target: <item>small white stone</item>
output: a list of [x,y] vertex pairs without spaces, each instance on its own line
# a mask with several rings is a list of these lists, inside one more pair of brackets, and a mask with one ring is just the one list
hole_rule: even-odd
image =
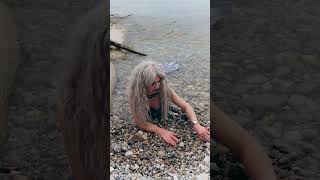
[[126,157],[134,155],[133,154],[133,152],[131,151],[127,151],[125,154]]
[[203,161],[207,163],[211,162],[210,161],[210,157],[208,156],[206,156]]
[[182,142],[180,142],[179,145],[179,147],[184,147],[184,143]]
[[209,180],[209,175],[207,174],[201,173],[203,174],[199,174],[196,178],[198,180]]
[[148,139],[147,135],[142,135],[142,137],[145,141],[146,140]]
[[159,158],[163,158],[165,156],[165,152],[161,150],[161,151],[158,152],[158,154]]
[[136,164],[131,167],[134,171],[135,170],[139,169],[139,165]]

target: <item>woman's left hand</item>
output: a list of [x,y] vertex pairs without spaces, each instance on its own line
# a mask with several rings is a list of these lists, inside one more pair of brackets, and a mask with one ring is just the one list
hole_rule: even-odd
[[210,139],[210,132],[208,127],[204,127],[199,124],[197,124],[193,126],[193,129],[197,134],[200,139],[205,141],[209,141]]

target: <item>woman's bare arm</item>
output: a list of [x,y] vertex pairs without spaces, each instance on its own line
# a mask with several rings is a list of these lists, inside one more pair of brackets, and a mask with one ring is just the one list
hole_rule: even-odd
[[213,120],[212,124],[215,131],[214,138],[219,142],[225,145],[231,149],[231,151],[240,157],[240,159],[245,167],[248,175],[254,179],[261,180],[276,180],[276,176],[273,169],[271,160],[263,150],[261,146],[255,141],[253,137],[249,135],[249,133],[242,128],[222,111],[211,102],[211,117]]
[[163,128],[161,128],[149,122],[141,121],[139,118],[135,117],[133,118],[136,125],[141,129],[146,131],[155,133],[163,139],[169,144],[175,146],[177,145],[178,140],[175,133],[174,133]]
[[[171,96],[170,96],[173,103],[180,107],[186,114],[189,120],[198,122],[196,115],[193,110],[193,109],[190,104],[189,104],[183,99],[181,97],[177,95],[173,89],[171,89]],[[207,141],[209,141],[210,137],[210,132],[208,127],[203,127],[198,123],[195,125],[193,125],[193,129],[197,134],[200,139]]]
[[145,122],[138,119],[140,118],[135,117],[133,118],[135,123],[139,128],[144,130],[150,132],[157,134],[161,131],[162,128],[159,127],[149,122]]
[[197,122],[197,119],[192,107],[183,99],[179,96],[176,93],[172,88],[171,91],[171,101],[179,107],[180,107],[183,112],[185,112],[189,120],[196,120]]

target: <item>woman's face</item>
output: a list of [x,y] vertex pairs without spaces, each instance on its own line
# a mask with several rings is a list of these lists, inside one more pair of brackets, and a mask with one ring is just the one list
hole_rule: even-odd
[[149,95],[153,94],[157,91],[158,91],[160,86],[161,78],[157,75],[154,81],[151,85],[147,86],[146,89],[147,95]]

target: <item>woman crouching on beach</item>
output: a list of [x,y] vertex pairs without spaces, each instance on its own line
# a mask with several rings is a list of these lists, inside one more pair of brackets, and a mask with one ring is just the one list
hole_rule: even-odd
[[[152,132],[158,135],[166,142],[174,146],[177,144],[178,140],[175,133],[159,127],[154,123],[159,119],[165,124],[168,112],[168,104],[170,100],[184,111],[193,125],[193,129],[201,140],[210,140],[210,133],[208,128],[200,125],[191,106],[175,93],[175,91],[167,85],[165,73],[159,64],[152,62],[143,62],[134,69],[129,82],[129,104],[132,116],[134,121],[138,127],[146,131]],[[259,180],[276,180],[276,176],[270,159],[263,149],[250,134],[216,106],[212,100],[211,105],[211,119],[214,121],[210,124],[214,130],[214,137],[218,142],[227,146],[234,154],[238,156],[245,167],[247,173],[251,178]]]
[[189,104],[176,94],[176,93],[173,89],[169,87],[166,81],[166,76],[164,70],[161,65],[150,61],[148,62],[143,62],[134,69],[131,75],[128,88],[130,110],[134,121],[139,128],[149,132],[153,132],[162,138],[167,143],[173,146],[179,141],[175,133],[156,125],[157,122],[165,125],[168,115],[169,105],[169,101],[171,101],[176,105],[181,108],[182,111],[186,113],[187,117],[192,124],[192,128],[197,134],[200,139],[209,141],[210,137],[210,132],[208,127],[204,127],[200,125],[192,108]]

